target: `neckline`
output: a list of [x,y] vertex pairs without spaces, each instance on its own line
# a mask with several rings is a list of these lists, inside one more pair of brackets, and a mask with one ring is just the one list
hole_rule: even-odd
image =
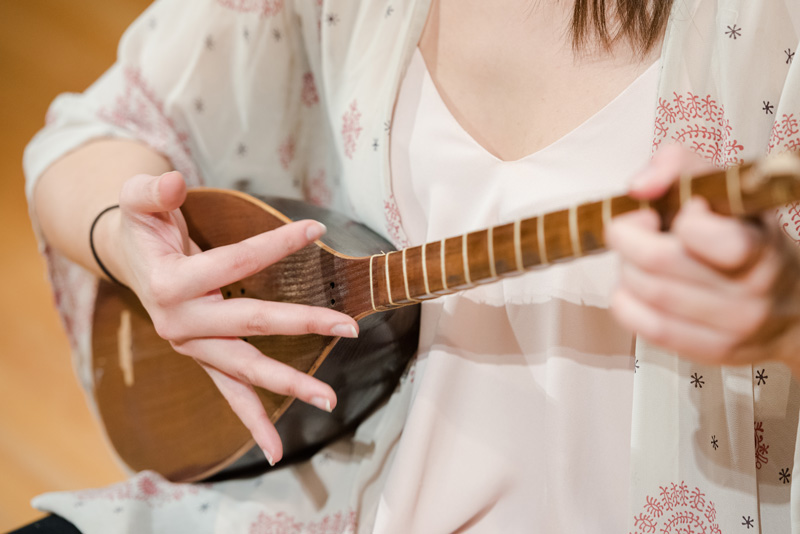
[[574,128],[550,143],[519,158],[511,160],[503,160],[488,150],[470,134],[456,118],[444,100],[431,76],[426,63],[418,47],[415,47],[412,61],[421,61],[423,76],[423,86],[428,85],[439,106],[443,109],[448,120],[452,122],[460,133],[483,154],[498,164],[512,165],[521,163],[534,158],[554,148],[568,139],[578,132],[599,119],[617,105],[646,80],[654,75],[653,71],[658,70],[660,63],[659,58],[655,61],[640,74],[634,80],[612,99]]

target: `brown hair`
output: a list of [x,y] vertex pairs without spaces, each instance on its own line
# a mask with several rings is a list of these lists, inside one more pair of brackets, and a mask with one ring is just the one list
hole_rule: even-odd
[[634,50],[643,54],[649,51],[660,39],[669,15],[673,0],[601,0],[575,0],[571,29],[575,50],[586,50],[595,38],[602,47],[608,49],[614,43],[621,39],[627,40]]

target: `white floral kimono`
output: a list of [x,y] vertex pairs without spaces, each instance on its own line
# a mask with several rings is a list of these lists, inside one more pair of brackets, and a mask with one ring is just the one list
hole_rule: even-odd
[[[201,184],[299,198],[343,211],[403,247],[407,242],[389,180],[389,138],[398,88],[427,16],[427,0],[198,0],[194,2],[158,0],[134,23],[121,42],[118,62],[83,95],[61,95],[50,108],[46,125],[24,154],[29,196],[44,169],[65,153],[96,137],[121,137],[139,139],[165,154],[193,186]],[[639,342],[636,349],[631,452],[631,493],[629,530],[638,533],[713,533],[728,532],[800,533],[800,483],[793,477],[799,404],[798,385],[784,366],[773,362],[738,368],[718,368],[696,365]],[[63,515],[86,533],[127,532],[282,532],[335,533],[372,531],[383,486],[390,471],[411,398],[407,376],[387,404],[361,425],[354,438],[334,443],[308,461],[248,480],[196,485],[171,484],[149,471],[109,488],[42,495],[33,505]],[[664,41],[652,147],[679,141],[720,167],[800,145],[800,74],[793,61],[800,33],[800,3],[787,0],[676,0]],[[60,311],[73,344],[77,372],[87,392],[91,392],[90,331],[96,280],[42,242]],[[800,240],[800,213],[794,203],[776,213],[789,239]],[[403,525],[381,525],[381,532],[404,532]],[[374,445],[367,456],[357,443]]]

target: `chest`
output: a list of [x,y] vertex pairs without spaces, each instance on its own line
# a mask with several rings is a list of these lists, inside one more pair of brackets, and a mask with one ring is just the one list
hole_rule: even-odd
[[656,60],[658,49],[643,57],[633,54],[626,45],[620,44],[609,50],[575,52],[569,31],[572,2],[532,2],[525,0],[503,0],[495,2],[483,2],[476,0],[433,0],[418,46],[437,89],[456,120],[488,151],[502,160],[516,160],[547,146],[578,126],[612,100]]

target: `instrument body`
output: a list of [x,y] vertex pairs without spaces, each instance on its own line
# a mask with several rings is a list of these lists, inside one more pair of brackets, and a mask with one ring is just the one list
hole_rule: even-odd
[[[370,230],[331,211],[284,199],[270,199],[271,206],[242,194],[211,190],[191,191],[183,208],[192,239],[203,249],[230,244],[298,219],[313,218],[329,227],[324,238],[255,275],[222,289],[225,298],[250,298],[330,307],[359,319],[360,338],[352,339],[314,335],[250,337],[246,340],[270,357],[287,363],[330,384],[337,393],[338,405],[332,414],[297,401],[256,388],[282,439],[285,463],[311,454],[322,445],[348,432],[390,394],[418,344],[419,309],[416,305],[374,315],[363,290],[368,281],[366,256],[391,250],[392,245]],[[94,318],[93,331],[94,394],[107,435],[121,458],[134,470],[153,469],[172,480],[200,480],[228,467],[227,476],[268,467],[264,456],[206,373],[190,358],[175,353],[168,342],[158,336],[143,307],[132,291],[101,281]]]

